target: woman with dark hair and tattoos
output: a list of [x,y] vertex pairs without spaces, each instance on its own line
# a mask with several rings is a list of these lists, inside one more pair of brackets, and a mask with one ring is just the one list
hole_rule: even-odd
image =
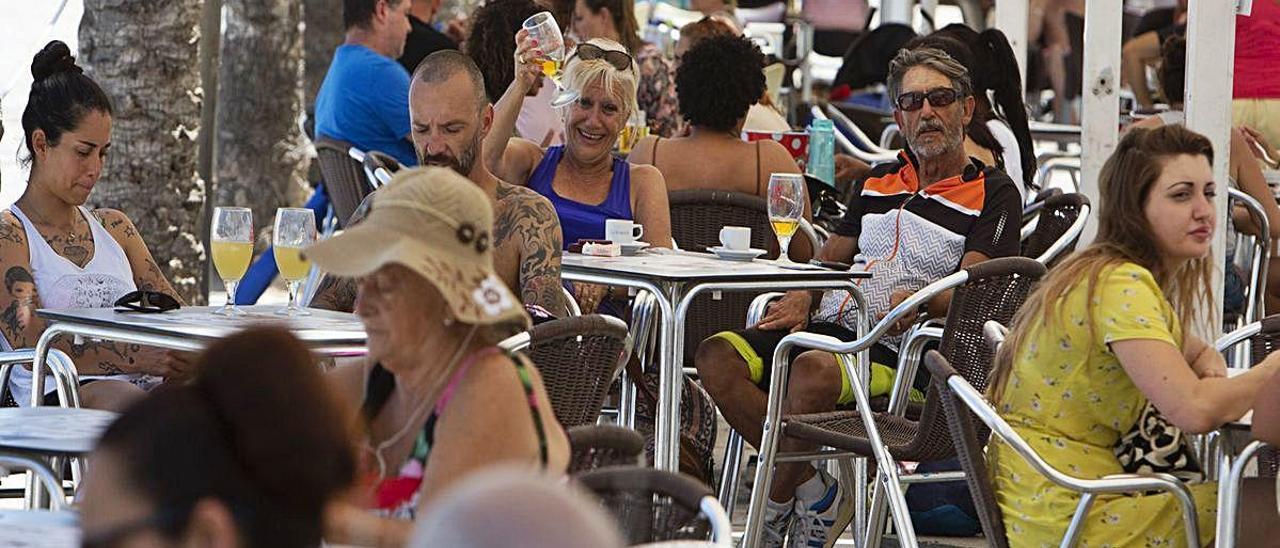
[[[32,66],[34,80],[22,121],[31,169],[26,190],[15,204],[0,214],[0,262],[8,266],[5,294],[0,295],[0,334],[14,348],[34,347],[46,326],[34,313],[35,307],[110,307],[120,296],[135,290],[154,290],[179,298],[159,268],[131,220],[119,210],[101,209],[92,212],[83,206],[102,173],[110,143],[112,116],[110,100],[96,83],[82,73],[64,42],[52,41],[35,56]],[[177,354],[139,346],[87,341],[77,344],[60,339],[54,346],[67,352],[74,361],[81,380],[80,397],[85,408],[119,409],[143,394],[143,387],[156,382],[156,377],[184,377],[190,365]],[[8,388],[13,400],[22,406],[31,404],[32,373],[23,367],[13,370]],[[34,288],[18,288],[25,280],[34,280]],[[52,383],[46,383],[46,398],[53,392]]]

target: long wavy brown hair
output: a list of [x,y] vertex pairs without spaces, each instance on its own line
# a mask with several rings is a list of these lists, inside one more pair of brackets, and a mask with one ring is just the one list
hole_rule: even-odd
[[[1150,271],[1176,313],[1184,331],[1199,320],[1217,320],[1210,282],[1214,262],[1210,256],[1190,260],[1172,269],[1164,265],[1145,213],[1145,206],[1154,185],[1168,160],[1179,155],[1204,156],[1212,165],[1213,151],[1208,138],[1178,125],[1168,125],[1153,129],[1131,129],[1103,166],[1099,178],[1100,199],[1097,234],[1093,243],[1051,270],[1015,316],[1010,333],[996,357],[988,392],[989,400],[998,407],[1003,396],[1015,356],[1037,328],[1053,329],[1062,328],[1064,315],[1060,310],[1066,294],[1081,282],[1087,283],[1087,295],[1094,295],[1104,272],[1126,262],[1135,263]],[[1086,298],[1087,316],[1092,317],[1094,302]]]

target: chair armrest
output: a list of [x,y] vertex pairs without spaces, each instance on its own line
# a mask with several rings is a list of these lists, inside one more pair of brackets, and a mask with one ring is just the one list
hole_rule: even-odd
[[0,465],[6,468],[26,470],[32,473],[50,495],[51,511],[65,511],[69,510],[61,483],[48,464],[38,459],[16,454],[2,454],[0,458]]
[[759,323],[767,311],[767,307],[774,301],[783,297],[786,293],[778,292],[767,292],[756,297],[749,306],[746,323],[746,327],[751,327]]
[[787,352],[792,346],[796,346],[838,353],[855,353],[868,348],[886,334],[894,324],[909,314],[915,314],[921,306],[927,303],[938,295],[961,285],[968,281],[968,271],[961,270],[936,281],[915,292],[892,309],[867,332],[855,341],[830,343],[838,340],[827,336],[821,340],[810,337],[800,337],[800,335],[814,335],[809,333],[794,333],[783,338],[775,354],[775,367],[778,362],[776,356],[781,355],[785,345]]
[[707,518],[711,526],[713,546],[732,546],[732,529],[731,522],[724,508],[714,496],[709,495],[702,498],[700,502],[700,510]]
[[1008,329],[996,320],[988,320],[983,327],[983,334],[990,348],[993,352],[997,352],[1007,337]]
[[504,351],[509,352],[514,352],[521,351],[527,348],[531,345],[531,335],[528,330],[511,336],[499,342],[497,346]]
[[937,319],[929,319],[924,322],[919,323],[910,330],[900,346],[901,350],[890,398],[888,412],[898,416],[904,416],[909,402],[909,392],[924,354],[925,345],[934,341],[941,341],[943,336],[943,330]]

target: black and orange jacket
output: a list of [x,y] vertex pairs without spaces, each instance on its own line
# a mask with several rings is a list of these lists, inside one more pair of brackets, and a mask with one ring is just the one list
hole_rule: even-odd
[[[963,241],[963,246],[946,255],[955,260],[947,269],[954,273],[964,252],[977,251],[993,258],[1018,254],[1021,211],[1019,194],[1016,185],[1000,169],[986,166],[974,158],[961,174],[939,181],[921,190],[914,155],[902,150],[897,161],[876,166],[854,188],[848,211],[835,231],[837,235],[859,238],[868,224],[876,224],[877,217],[895,217],[898,209],[904,210],[903,222],[914,217],[913,227],[933,233],[940,241]],[[873,258],[873,250],[859,247],[861,253]]]
[[[962,173],[921,188],[917,173],[917,160],[907,152],[900,152],[898,161],[877,166],[855,184],[847,213],[835,230],[836,235],[856,238],[858,250],[867,260],[866,269],[874,275],[859,284],[872,316],[890,309],[892,292],[899,290],[915,291],[957,270],[965,252],[976,251],[992,258],[1016,255],[1020,252],[1020,195],[1016,186],[1003,172],[973,159]],[[845,292],[835,291],[824,296],[814,319],[852,326],[855,320]],[[893,340],[881,341],[893,345]]]

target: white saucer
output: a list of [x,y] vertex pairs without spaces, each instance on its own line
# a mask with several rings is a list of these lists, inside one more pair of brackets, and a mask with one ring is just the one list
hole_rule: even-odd
[[732,250],[719,246],[706,248],[719,258],[724,260],[745,262],[754,260],[757,257],[766,253],[766,250],[753,248],[744,250]]
[[624,256],[634,255],[640,251],[650,246],[649,242],[639,241],[627,243],[620,243],[619,245]]

